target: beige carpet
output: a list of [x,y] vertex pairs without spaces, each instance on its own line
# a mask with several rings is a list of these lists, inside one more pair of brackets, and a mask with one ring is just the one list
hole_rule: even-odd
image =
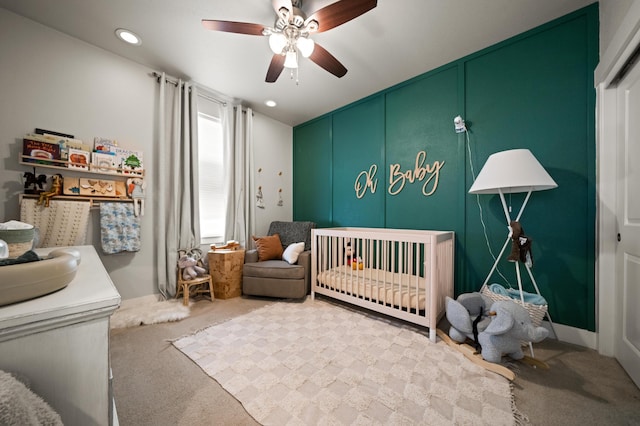
[[177,340],[173,344],[240,401],[250,415],[260,423],[266,425],[353,424],[435,424],[512,425],[519,419],[513,403],[510,382],[469,362],[460,354],[443,344],[433,344],[425,336],[410,329],[391,324],[383,319],[320,300],[301,303],[278,302]]

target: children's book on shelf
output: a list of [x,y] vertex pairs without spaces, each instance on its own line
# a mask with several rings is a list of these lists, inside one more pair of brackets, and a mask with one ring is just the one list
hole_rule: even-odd
[[69,168],[87,170],[89,169],[90,159],[90,154],[92,153],[86,151],[80,150],[73,148],[69,148],[68,153],[69,151]]
[[116,149],[118,145],[116,141],[111,139],[104,138],[98,137],[94,137],[94,151],[96,152],[114,155],[116,154]]
[[66,167],[65,162],[61,161],[60,147],[57,143],[53,143],[40,135],[28,134],[23,137],[23,156],[30,157],[32,158],[23,158],[24,162],[41,164],[46,165],[54,165],[62,167]]
[[92,155],[91,170],[102,173],[118,174],[118,168],[115,162],[115,155],[98,152],[93,152]]
[[143,155],[142,151],[126,149],[116,147],[115,154],[116,152],[116,164],[117,166],[123,174],[138,174],[142,173],[143,169]]
[[85,143],[81,140],[67,137],[63,137],[55,134],[50,134],[46,133],[41,136],[45,139],[53,143],[57,143],[60,148],[60,156],[62,160],[69,161],[69,151],[71,148],[84,151],[91,152],[91,146]]

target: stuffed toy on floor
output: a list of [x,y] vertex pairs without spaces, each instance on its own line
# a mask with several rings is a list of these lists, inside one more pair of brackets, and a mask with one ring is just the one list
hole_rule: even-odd
[[545,339],[548,335],[548,330],[543,327],[537,327],[533,325],[528,311],[519,302],[509,301],[498,301],[491,303],[491,299],[479,293],[467,293],[459,296],[457,301],[446,297],[446,316],[451,326],[449,333],[450,338],[461,343],[468,338],[474,340],[479,346],[482,358],[487,361],[500,364],[503,355],[507,355],[513,359],[518,360],[524,357],[522,350],[521,342],[530,342],[537,343]]

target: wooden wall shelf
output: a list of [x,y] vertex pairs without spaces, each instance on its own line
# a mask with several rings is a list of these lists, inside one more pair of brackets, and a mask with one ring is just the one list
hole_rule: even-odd
[[[144,177],[144,170],[136,171],[128,171],[125,173],[116,169],[108,168],[114,171],[106,172],[96,170],[97,166],[91,164],[87,165],[88,169],[69,167],[67,166],[75,164],[71,162],[63,160],[42,160],[44,159],[24,155],[20,155],[20,164],[37,168],[43,168],[61,170],[77,173],[84,173],[116,177],[118,176],[123,177]],[[47,161],[55,164],[42,164],[41,161]],[[101,170],[107,167],[100,166]]]
[[[98,205],[102,202],[133,202],[133,200],[129,198],[108,197],[104,197],[76,196],[69,196],[61,195],[59,196],[55,196],[50,198],[50,200],[63,200],[70,201],[89,202],[91,207]],[[21,205],[23,198],[32,199],[38,199],[40,195],[34,194],[19,194],[19,201]]]

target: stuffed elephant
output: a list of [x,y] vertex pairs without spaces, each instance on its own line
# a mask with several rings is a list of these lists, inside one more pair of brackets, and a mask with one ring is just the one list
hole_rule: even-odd
[[[456,301],[446,296],[446,317],[451,325],[449,332],[449,336],[455,341],[461,343],[465,342],[467,338],[473,338],[473,323],[477,320],[476,328],[478,332],[484,330],[489,324],[491,320],[488,315],[493,300],[486,296],[478,292],[460,294]],[[483,317],[478,318],[479,314]]]
[[474,338],[474,321],[476,325],[475,330],[476,335],[475,339],[482,348],[481,353],[483,359],[490,362],[499,363],[503,355],[507,355],[514,359],[522,359],[524,355],[521,348],[521,341],[540,342],[548,336],[548,329],[533,326],[528,312],[523,306],[514,301],[500,301],[494,302],[488,297],[476,292],[463,294],[456,300],[447,297],[446,304],[446,316],[451,326],[449,333],[451,339],[461,343],[468,338]]
[[191,280],[197,277],[202,276],[206,273],[206,270],[197,264],[197,260],[192,257],[186,255],[182,255],[178,261],[178,266],[182,271],[182,276],[184,280]]
[[513,359],[518,360],[524,357],[521,344],[522,341],[537,343],[545,339],[548,335],[548,330],[543,327],[533,325],[529,314],[523,306],[515,301],[497,301],[491,307],[491,311],[495,313],[490,323],[484,331],[478,335],[479,342],[482,348],[482,356],[485,360],[496,363],[499,363],[503,354],[507,355]]

